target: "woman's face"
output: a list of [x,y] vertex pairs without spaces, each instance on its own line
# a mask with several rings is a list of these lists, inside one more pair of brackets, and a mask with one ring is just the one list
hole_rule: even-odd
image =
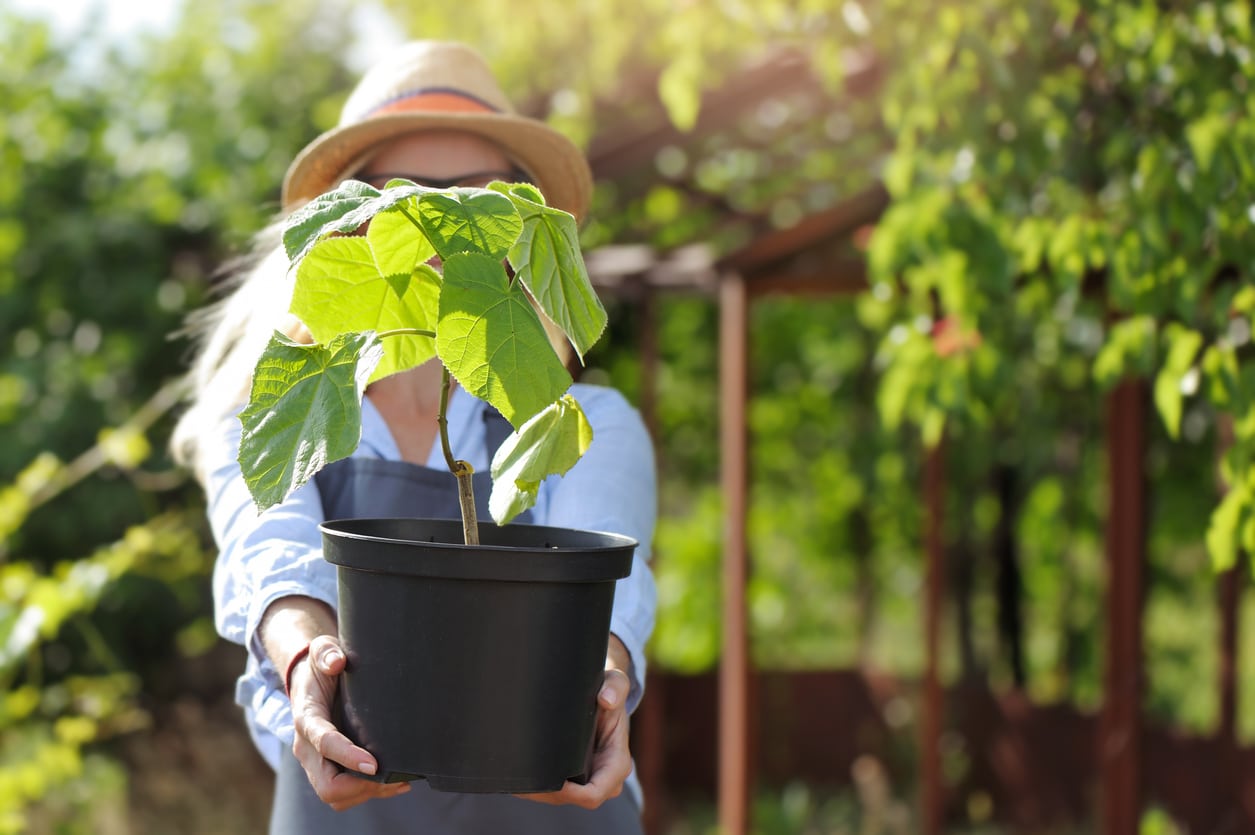
[[437,187],[466,186],[481,187],[494,180],[514,181],[519,178],[514,167],[503,152],[493,143],[476,135],[454,131],[430,131],[401,136],[383,145],[354,177],[381,189],[389,179],[402,178]]

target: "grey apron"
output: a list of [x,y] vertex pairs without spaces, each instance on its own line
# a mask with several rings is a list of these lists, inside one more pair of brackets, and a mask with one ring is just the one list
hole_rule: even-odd
[[[508,795],[486,795],[433,792],[423,780],[413,782],[411,792],[394,798],[372,800],[342,812],[335,812],[318,799],[290,748],[284,747],[277,775],[270,827],[270,835],[374,835],[410,833],[436,835],[642,835],[639,811],[626,791],[593,811],[539,804]],[[449,472],[405,462],[350,457],[330,465],[316,476],[326,519],[405,516],[460,519],[455,478]],[[486,449],[495,450],[512,431],[508,422],[491,408],[484,411]],[[488,519],[487,499],[492,486],[488,472],[473,475],[479,515]],[[530,511],[517,517],[519,522],[531,521]]]

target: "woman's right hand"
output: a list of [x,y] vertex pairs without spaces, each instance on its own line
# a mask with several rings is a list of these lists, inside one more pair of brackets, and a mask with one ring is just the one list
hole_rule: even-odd
[[[289,672],[286,680],[295,728],[293,751],[318,797],[338,812],[374,798],[395,796],[411,789],[408,783],[379,783],[344,772],[344,768],[360,773],[374,774],[379,765],[369,752],[353,743],[335,727],[331,719],[338,678],[345,668],[346,656],[336,637],[337,627],[335,614],[327,604],[305,596],[287,596],[276,599],[268,606],[261,619],[259,634],[266,651],[276,669]],[[309,651],[296,664],[292,662],[307,646]]]
[[295,665],[290,676],[290,696],[295,729],[293,751],[318,797],[338,812],[374,798],[393,797],[411,790],[408,783],[379,783],[364,779],[342,769],[373,775],[378,767],[375,758],[366,750],[356,745],[335,727],[331,720],[331,711],[337,688],[337,679],[346,664],[345,653],[336,639],[328,634],[312,639],[308,656]]

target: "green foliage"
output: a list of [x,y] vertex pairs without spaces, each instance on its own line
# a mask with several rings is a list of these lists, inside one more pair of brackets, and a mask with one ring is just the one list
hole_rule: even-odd
[[696,672],[712,668],[719,658],[721,634],[721,504],[717,491],[709,488],[688,498],[682,512],[670,512],[659,519],[655,537],[655,550],[658,556],[654,566],[657,588],[659,615],[651,645],[653,656],[666,668],[684,672]]
[[[173,471],[164,450],[180,389],[167,383],[185,367],[185,345],[171,340],[187,311],[203,304],[210,292],[212,268],[267,219],[291,154],[314,132],[310,114],[327,91],[347,84],[338,42],[309,31],[311,5],[299,2],[258,15],[259,6],[230,1],[214,9],[189,7],[175,31],[114,47],[95,23],[66,34],[0,10],[0,39],[9,47],[0,63],[0,102],[7,115],[0,129],[0,434],[0,637],[4,691],[0,704],[0,831],[22,831],[49,818],[29,819],[23,809],[49,794],[68,803],[83,783],[108,779],[91,750],[97,742],[141,727],[155,694],[151,686],[189,625],[204,617],[209,593],[202,499],[184,474]],[[280,68],[307,61],[312,65],[279,88],[270,81]]]
[[517,429],[562,395],[573,381],[550,345],[544,328],[519,284],[510,281],[501,262],[481,253],[467,252],[453,255],[444,262],[444,279],[440,299],[436,347],[438,356],[466,391],[492,405]]
[[243,427],[239,448],[240,461],[247,462],[249,487],[260,511],[277,504],[329,463],[347,457],[357,447],[361,432],[361,395],[382,351],[376,334],[371,331],[338,334],[325,344],[303,345],[276,334],[267,345],[254,370],[249,405],[238,415]]
[[[896,346],[889,356],[883,405],[890,420],[906,415],[932,443],[942,421],[955,431],[999,419],[1005,387],[1038,377],[1039,358],[1022,354],[1016,334],[1040,323],[1015,320],[1022,312],[1008,296],[1089,294],[1110,323],[1095,355],[1091,344],[1077,346],[1104,387],[1126,376],[1153,377],[1156,409],[1172,437],[1179,436],[1183,414],[1200,392],[1219,392],[1212,402],[1221,415],[1245,416],[1244,371],[1250,334],[1250,310],[1231,307],[1232,282],[1255,267],[1249,197],[1255,188],[1255,123],[1250,118],[1255,67],[1249,56],[1250,5],[1244,2],[1167,7],[1150,3],[1048,2],[1004,2],[969,5],[884,2],[882,14],[913,17],[920,25],[872,26],[872,37],[893,69],[883,93],[882,111],[895,140],[885,170],[894,205],[873,235],[869,261],[873,280],[895,288],[892,321],[905,328],[921,317],[954,316],[991,348],[977,374],[968,356],[931,357],[920,346]],[[1230,493],[1213,521],[1212,555],[1222,563],[1230,558],[1237,514],[1250,512],[1249,492]],[[1255,448],[1255,426],[1235,426],[1233,444],[1247,458]]]
[[541,308],[564,332],[581,358],[599,339],[606,327],[607,317],[598,295],[587,291],[591,281],[581,255],[577,225],[574,216],[543,205],[536,190],[524,183],[505,188],[521,218],[523,226],[517,240],[509,250],[509,260],[515,272]]
[[513,204],[506,196],[491,190],[464,188],[455,188],[446,193],[432,193],[423,195],[419,202],[418,216],[423,232],[440,256],[445,259],[464,253],[476,253],[498,261],[505,259],[522,231],[522,222]]
[[[323,241],[300,262],[296,277],[304,291],[293,299],[291,312],[300,318],[315,339],[325,343],[347,330],[389,333],[388,346],[371,371],[371,381],[418,366],[436,355],[430,334],[435,332],[435,311],[439,296],[440,276],[416,258],[421,254],[416,246],[403,253],[382,251],[377,242],[396,216],[408,226],[408,222],[399,213],[385,212],[378,217],[381,221],[374,236],[334,238]],[[403,256],[408,263],[403,266],[393,263]]]
[[[272,339],[256,367],[249,404],[239,415],[244,428],[238,458],[259,511],[280,501],[327,464],[350,455],[361,439],[360,401],[368,380],[414,367],[434,355],[466,391],[495,407],[517,429],[502,459],[494,464],[493,516],[502,525],[534,503],[539,483],[549,475],[565,473],[586,450],[592,433],[576,401],[562,396],[572,382],[524,288],[533,291],[540,307],[583,352],[605,328],[605,314],[587,275],[571,215],[544,206],[533,186],[431,190],[403,180],[393,180],[382,192],[353,180],[317,198],[288,219],[283,237],[297,275],[290,308],[320,343],[305,347],[279,335]],[[337,236],[369,222],[366,238]],[[519,281],[512,281],[502,260],[509,255]],[[442,257],[439,271],[424,263],[434,252]]]
[[592,440],[592,429],[578,403],[567,393],[530,419],[504,442],[494,455],[490,470],[495,484],[499,483],[503,486],[492,491],[490,510],[495,519],[511,519],[534,504],[540,484],[549,476],[565,474],[587,450]]

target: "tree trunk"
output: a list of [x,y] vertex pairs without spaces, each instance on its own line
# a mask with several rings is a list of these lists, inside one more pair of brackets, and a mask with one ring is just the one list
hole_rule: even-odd
[[1019,511],[1018,472],[1014,467],[1000,463],[995,469],[995,488],[1001,512],[994,533],[994,549],[997,567],[996,588],[999,633],[1007,656],[1015,686],[1021,689],[1026,683],[1026,670],[1023,645],[1022,578],[1016,529]]

